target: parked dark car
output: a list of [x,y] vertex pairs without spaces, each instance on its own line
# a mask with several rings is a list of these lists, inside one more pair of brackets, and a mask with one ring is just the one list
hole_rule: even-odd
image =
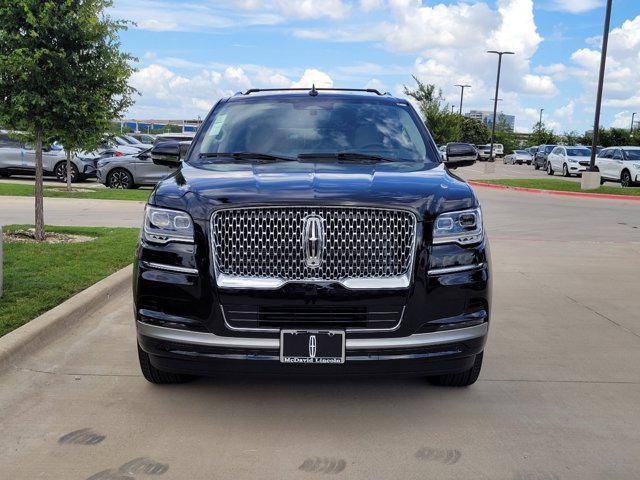
[[474,163],[478,152],[469,144],[448,144],[444,165],[430,134],[409,102],[373,91],[347,92],[314,88],[302,91],[249,91],[217,102],[200,128],[182,163],[179,159],[179,143],[164,142],[152,149],[154,163],[178,167],[175,173],[159,183],[149,198],[134,269],[134,300],[140,365],[146,380],[155,383],[180,382],[194,375],[258,373],[317,374],[387,373],[420,375],[439,385],[464,386],[474,383],[479,375],[489,324],[491,291],[490,258],[479,202],[470,185],[449,170]]
[[548,156],[557,145],[540,145],[533,159],[533,165],[535,170],[541,169],[546,170],[547,166],[547,162]]

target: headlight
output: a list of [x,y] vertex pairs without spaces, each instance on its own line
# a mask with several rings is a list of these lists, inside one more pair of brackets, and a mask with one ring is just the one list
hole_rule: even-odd
[[577,159],[569,157],[568,160],[571,163],[577,163],[578,161]]
[[483,228],[481,211],[480,207],[468,210],[444,213],[438,216],[434,224],[433,233],[433,244],[456,243],[460,245],[467,245],[481,242],[483,238]]
[[179,211],[147,206],[145,210],[145,215],[143,231],[143,238],[148,242],[164,244],[170,242],[194,243],[194,232],[193,223],[189,214]]

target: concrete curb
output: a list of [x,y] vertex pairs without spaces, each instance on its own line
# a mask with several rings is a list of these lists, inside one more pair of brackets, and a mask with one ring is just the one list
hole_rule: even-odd
[[100,308],[112,297],[130,287],[132,272],[132,265],[129,265],[75,295],[61,304],[46,312],[15,330],[0,338],[0,372],[15,365],[24,356],[41,348],[67,333],[69,328],[80,321],[88,314]]
[[529,188],[485,183],[473,181],[469,181],[468,184],[475,186],[481,187],[526,192],[528,193],[543,194],[565,196],[571,196],[587,198],[609,199],[631,201],[640,201],[640,196],[624,195],[604,194],[581,192],[562,191],[538,189]]

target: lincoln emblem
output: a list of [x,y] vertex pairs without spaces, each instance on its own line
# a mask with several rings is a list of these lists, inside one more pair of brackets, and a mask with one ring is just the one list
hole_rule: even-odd
[[309,338],[309,357],[311,358],[315,358],[316,356],[316,351],[317,347],[316,342],[316,336],[314,335],[310,335]]
[[304,218],[303,223],[303,239],[304,259],[306,267],[314,268],[318,267],[322,264],[325,246],[325,226],[323,217],[315,215],[311,215]]

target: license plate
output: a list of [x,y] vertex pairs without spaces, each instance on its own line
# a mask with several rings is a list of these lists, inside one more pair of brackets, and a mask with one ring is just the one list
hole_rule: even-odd
[[319,331],[297,330],[282,330],[280,338],[280,362],[285,363],[314,364],[340,364],[345,362],[345,335],[344,331]]

